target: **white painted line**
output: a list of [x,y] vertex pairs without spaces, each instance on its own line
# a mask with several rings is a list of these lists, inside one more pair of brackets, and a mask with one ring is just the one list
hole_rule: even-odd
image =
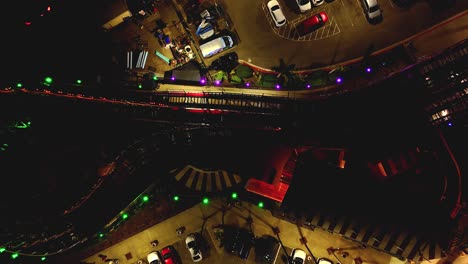
[[[353,23],[351,18],[349,17],[348,12],[346,16],[347,18],[350,22],[352,26],[353,27],[354,27],[354,23]],[[340,0],[343,6],[344,8],[345,6],[343,0]]]
[[[330,31],[332,27],[333,24],[330,24],[329,29],[328,27],[327,37],[330,36]],[[333,19],[332,20],[333,22]]]

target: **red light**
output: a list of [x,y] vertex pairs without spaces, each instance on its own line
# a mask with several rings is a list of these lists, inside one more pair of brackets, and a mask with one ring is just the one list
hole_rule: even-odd
[[48,13],[49,12],[51,11],[51,7],[49,5],[47,8]]
[[27,26],[30,26],[31,24],[31,22],[30,21],[26,21],[24,24]]

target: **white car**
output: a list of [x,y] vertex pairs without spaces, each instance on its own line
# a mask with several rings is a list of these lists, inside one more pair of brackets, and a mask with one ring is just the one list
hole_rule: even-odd
[[324,2],[324,0],[311,0],[312,4],[315,6],[319,6],[323,4]]
[[193,261],[196,262],[198,262],[202,260],[203,258],[202,253],[199,247],[198,242],[195,235],[193,234],[191,234],[186,237],[185,241],[187,249],[188,249]]
[[270,0],[267,4],[267,6],[269,10],[271,15],[274,22],[277,27],[280,27],[286,24],[286,18],[277,0]]
[[323,258],[319,258],[317,261],[318,264],[334,264],[333,261],[329,260],[331,259]]
[[312,9],[312,6],[310,0],[296,0],[296,2],[298,6],[301,13],[306,12]]
[[160,255],[157,251],[152,251],[154,252],[150,252],[147,256],[147,260],[149,264],[160,264],[162,263]]
[[296,248],[297,249],[293,249],[293,252],[292,250],[291,255],[292,263],[297,264],[304,264],[306,259],[306,255],[305,251],[304,251],[300,249]]
[[378,0],[362,0],[364,10],[368,19],[371,20],[378,19],[382,17],[382,9],[381,11],[380,6],[377,1]]

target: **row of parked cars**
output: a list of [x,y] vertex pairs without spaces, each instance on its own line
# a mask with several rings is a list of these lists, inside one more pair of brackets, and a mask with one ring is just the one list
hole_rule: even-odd
[[[168,246],[158,251],[154,251],[150,252],[147,256],[147,260],[149,264],[181,264],[180,258],[177,252],[173,246]],[[203,255],[200,247],[200,243],[197,234],[189,234],[185,239],[185,244],[188,251],[194,262],[199,262],[203,259]]]
[[[232,226],[225,226],[223,236],[223,245],[226,252],[245,260],[249,257],[252,247],[255,247],[255,260],[257,263],[268,264],[276,263],[276,259],[280,254],[281,246],[276,238],[269,235],[265,235],[260,237],[256,237],[249,230]],[[306,263],[307,255],[305,251],[296,247],[291,252],[289,256],[288,256],[293,264],[302,264]],[[330,259],[324,258],[319,258],[317,261],[318,264],[334,264]]]
[[[328,16],[325,12],[321,12],[310,17],[299,23],[296,27],[300,35],[304,35],[309,33],[315,30],[325,24],[328,20]],[[282,10],[278,0],[270,0],[267,4],[268,9],[276,27],[284,26],[288,22]],[[382,17],[382,12],[380,6],[376,0],[361,0],[366,16],[370,20],[375,20]],[[312,9],[312,3],[314,6],[318,6],[324,3],[324,0],[296,0],[298,6],[301,13],[306,12]]]

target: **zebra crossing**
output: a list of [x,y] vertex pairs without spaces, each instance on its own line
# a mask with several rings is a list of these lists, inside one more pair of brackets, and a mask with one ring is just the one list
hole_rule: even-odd
[[438,241],[431,241],[424,239],[420,236],[399,228],[395,225],[389,225],[373,223],[374,224],[364,224],[363,221],[348,217],[339,217],[324,213],[317,213],[310,215],[297,217],[293,215],[287,215],[283,212],[275,212],[271,212],[276,216],[295,223],[300,222],[304,227],[313,229],[318,228],[334,234],[338,234],[345,238],[359,243],[364,247],[370,247],[382,251],[399,258],[404,258],[410,260],[419,261],[423,259],[432,259],[441,258],[446,256],[445,252]]
[[184,167],[179,169],[175,169],[171,171],[171,173],[175,179],[177,181],[183,184],[188,188],[200,192],[219,192],[232,187],[238,185],[242,180],[240,176],[223,170],[211,171],[206,171],[195,167],[191,165],[187,165]]

